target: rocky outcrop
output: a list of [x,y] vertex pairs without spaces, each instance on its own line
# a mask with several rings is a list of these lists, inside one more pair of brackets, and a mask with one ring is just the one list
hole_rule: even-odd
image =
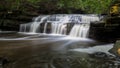
[[26,23],[31,22],[32,18],[37,16],[37,14],[32,13],[34,14],[26,13],[25,13],[19,10],[16,10],[12,11],[3,11],[5,12],[1,11],[0,14],[0,18],[1,16],[0,23],[0,28],[1,30],[14,31],[18,31],[19,29],[19,25],[23,23]]
[[90,34],[89,32],[90,36],[89,37],[100,41],[109,42],[114,42],[118,39],[120,38],[120,31],[119,33],[120,29],[119,26],[120,28],[120,18],[118,17],[110,17],[112,18],[108,18],[106,21],[92,22],[91,21]]

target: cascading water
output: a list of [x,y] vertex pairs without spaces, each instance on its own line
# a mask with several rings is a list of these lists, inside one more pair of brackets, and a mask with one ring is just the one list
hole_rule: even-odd
[[[71,15],[65,14],[57,14],[55,15],[47,15],[36,17],[34,21],[32,23],[22,24],[20,26],[20,32],[28,32],[33,33],[40,32],[41,28],[43,31],[43,33],[47,33],[48,23],[52,24],[51,25],[51,29],[50,30],[52,34],[63,34],[61,35],[65,34],[63,35],[69,34],[69,36],[77,37],[86,38],[88,35],[90,24],[90,22],[95,21],[99,21],[99,17],[96,15],[85,15],[75,14],[77,15],[73,14],[69,14]],[[67,25],[68,23],[71,24],[69,23],[74,23],[73,27],[72,28],[68,28]],[[68,34],[67,32],[68,31],[66,30],[71,29]],[[41,26],[41,24],[44,24],[44,26]]]
[[44,33],[46,33],[46,31],[48,23],[45,23],[44,29]]
[[67,25],[63,23],[52,23],[52,32],[50,33],[57,34],[66,34],[66,27]]
[[78,15],[74,16],[71,16],[71,17],[70,21],[73,22],[77,23],[76,25],[75,23],[71,30],[69,34],[69,35],[73,37],[77,37],[86,38],[87,37],[89,32],[90,22],[95,21],[99,21],[99,18],[95,16],[86,15],[76,16]]
[[77,37],[86,38],[88,35],[89,28],[89,24],[75,24],[71,30],[69,35],[73,37]]
[[[36,21],[39,19],[36,19],[31,25],[30,32],[36,33],[38,29],[39,32],[40,24],[44,22],[44,20],[49,16],[43,16],[40,21]],[[38,18],[39,18],[39,17],[38,16]]]
[[30,27],[31,23],[26,23],[28,24],[21,24],[20,27],[20,32],[29,32],[30,31]]
[[44,15],[36,17],[34,21],[30,23],[25,24],[21,24],[20,27],[20,32],[28,32],[35,33],[41,30],[38,29],[40,28],[40,24],[44,22],[44,20],[49,16],[47,15]]

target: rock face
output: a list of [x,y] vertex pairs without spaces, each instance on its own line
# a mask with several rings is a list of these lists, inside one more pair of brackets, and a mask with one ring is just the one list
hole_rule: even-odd
[[100,41],[109,42],[114,42],[118,39],[120,38],[120,27],[119,29],[120,25],[120,17],[113,17],[109,18],[107,20],[102,22],[103,21],[95,22],[91,22],[90,33],[89,34],[90,36],[89,37]]
[[12,11],[9,12],[7,11],[0,12],[0,18],[1,16],[0,23],[0,29],[4,31],[7,31],[5,30],[10,31],[18,31],[19,29],[19,25],[23,23],[26,23],[31,21],[33,17],[37,16],[38,15],[24,13],[19,10],[16,10]]

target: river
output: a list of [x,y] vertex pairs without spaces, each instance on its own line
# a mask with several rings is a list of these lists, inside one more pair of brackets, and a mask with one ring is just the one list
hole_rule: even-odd
[[20,33],[18,32],[10,32],[2,31],[4,32],[0,32],[0,68],[119,68],[120,63],[118,58],[113,54],[108,51],[113,47],[114,44],[112,43],[105,43],[96,41],[91,39],[85,38],[75,38],[63,35],[44,34],[39,33],[39,34]]

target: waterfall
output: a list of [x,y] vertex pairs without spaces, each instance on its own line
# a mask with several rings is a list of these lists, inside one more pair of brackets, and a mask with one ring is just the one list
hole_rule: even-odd
[[42,33],[46,33],[46,31],[48,23],[45,23],[44,28],[44,32]]
[[50,33],[57,34],[66,34],[66,27],[67,25],[63,23],[52,23],[52,32]]
[[[44,20],[49,16],[44,16],[42,17],[37,17],[33,23],[32,23],[30,28],[30,32],[36,33],[38,30],[39,32],[40,24],[44,22]],[[41,18],[40,22],[39,19],[39,18]]]
[[71,22],[75,22],[76,24],[75,23],[71,30],[69,34],[70,36],[75,37],[79,37],[84,38],[88,37],[89,30],[90,26],[90,22],[95,21],[99,21],[99,17],[91,15],[79,15],[81,16],[77,15],[75,16],[71,16],[70,20]]
[[[34,17],[34,21],[30,23],[25,24],[21,24],[20,27],[20,32],[29,32],[36,33],[41,32],[46,33],[51,31],[51,34],[60,34],[64,35],[69,34],[69,36],[76,37],[86,38],[88,35],[90,26],[90,22],[95,21],[99,21],[100,19],[98,15],[89,15],[85,14],[87,15],[77,14],[54,14],[52,15],[41,15],[35,18]],[[70,27],[69,28],[67,24],[69,23],[70,25],[72,22],[72,26]],[[52,25],[50,25],[48,27],[48,23]],[[51,28],[48,28],[49,27]],[[50,31],[47,31],[48,30]]]
[[88,36],[89,28],[89,24],[75,24],[72,28],[69,35],[73,37],[77,37],[86,38]]
[[30,32],[35,33],[40,31],[39,27],[40,29],[40,24],[44,22],[48,16],[49,15],[41,15],[43,16],[39,16],[35,18],[33,22],[25,24],[21,24],[20,27],[20,32]]
[[21,24],[20,27],[20,32],[29,32],[31,24],[32,23],[28,23],[26,24]]

